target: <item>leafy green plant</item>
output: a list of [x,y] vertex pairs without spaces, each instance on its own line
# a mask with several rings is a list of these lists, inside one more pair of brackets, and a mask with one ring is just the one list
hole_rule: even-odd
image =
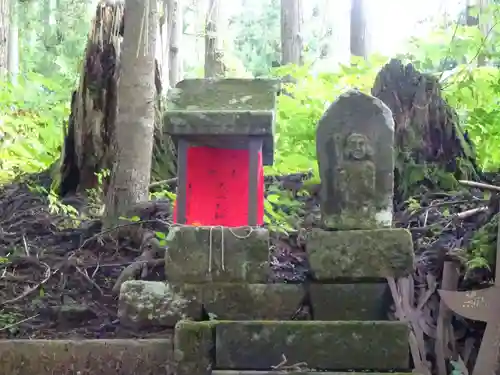
[[8,181],[22,173],[32,173],[47,169],[59,157],[62,140],[63,130],[62,126],[69,116],[69,103],[70,93],[56,83],[36,74],[28,74],[25,79],[21,80],[17,86],[4,82],[0,82],[0,183]]

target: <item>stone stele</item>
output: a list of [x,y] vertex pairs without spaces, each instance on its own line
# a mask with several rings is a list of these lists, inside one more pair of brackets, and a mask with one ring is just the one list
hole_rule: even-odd
[[390,109],[379,99],[355,90],[350,90],[338,98],[327,110],[319,121],[316,132],[317,157],[321,181],[320,201],[323,225],[328,228],[337,229],[366,229],[378,227],[390,227],[392,222],[393,177],[394,163],[394,122]]

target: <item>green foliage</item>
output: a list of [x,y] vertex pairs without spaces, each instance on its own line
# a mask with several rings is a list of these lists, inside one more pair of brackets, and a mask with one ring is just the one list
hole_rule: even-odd
[[40,171],[48,168],[60,154],[60,150],[63,134],[63,125],[69,114],[69,104],[70,92],[62,86],[35,73],[27,74],[25,79],[19,80],[19,84],[14,86],[8,83],[0,82],[0,182],[5,182],[22,173],[31,173]]
[[296,84],[285,84],[284,89],[290,95],[280,95],[278,99],[277,128],[276,143],[275,166],[266,168],[266,172],[273,173],[291,173],[317,169],[315,137],[317,123],[330,103],[341,93],[347,89],[355,87],[364,92],[369,93],[377,73],[386,59],[379,56],[374,56],[367,62],[353,57],[353,65],[341,65],[337,72],[312,74],[309,65],[299,67],[291,65],[274,69],[274,74],[281,77],[291,76],[296,80]]

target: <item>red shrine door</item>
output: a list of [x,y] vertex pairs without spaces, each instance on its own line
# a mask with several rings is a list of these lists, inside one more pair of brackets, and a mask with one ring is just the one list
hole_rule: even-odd
[[[188,225],[221,226],[233,227],[262,225],[264,217],[264,179],[262,157],[262,141],[251,141],[248,149],[229,149],[190,145],[185,141],[179,140],[178,187],[177,199],[174,209],[174,222]],[[182,213],[180,205],[185,206]]]

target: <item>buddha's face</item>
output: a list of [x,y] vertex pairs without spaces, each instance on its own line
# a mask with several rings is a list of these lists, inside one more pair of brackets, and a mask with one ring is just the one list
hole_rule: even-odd
[[366,137],[364,135],[356,133],[352,133],[347,137],[346,141],[345,150],[345,154],[349,157],[356,160],[362,160],[367,156],[368,152],[368,146]]

